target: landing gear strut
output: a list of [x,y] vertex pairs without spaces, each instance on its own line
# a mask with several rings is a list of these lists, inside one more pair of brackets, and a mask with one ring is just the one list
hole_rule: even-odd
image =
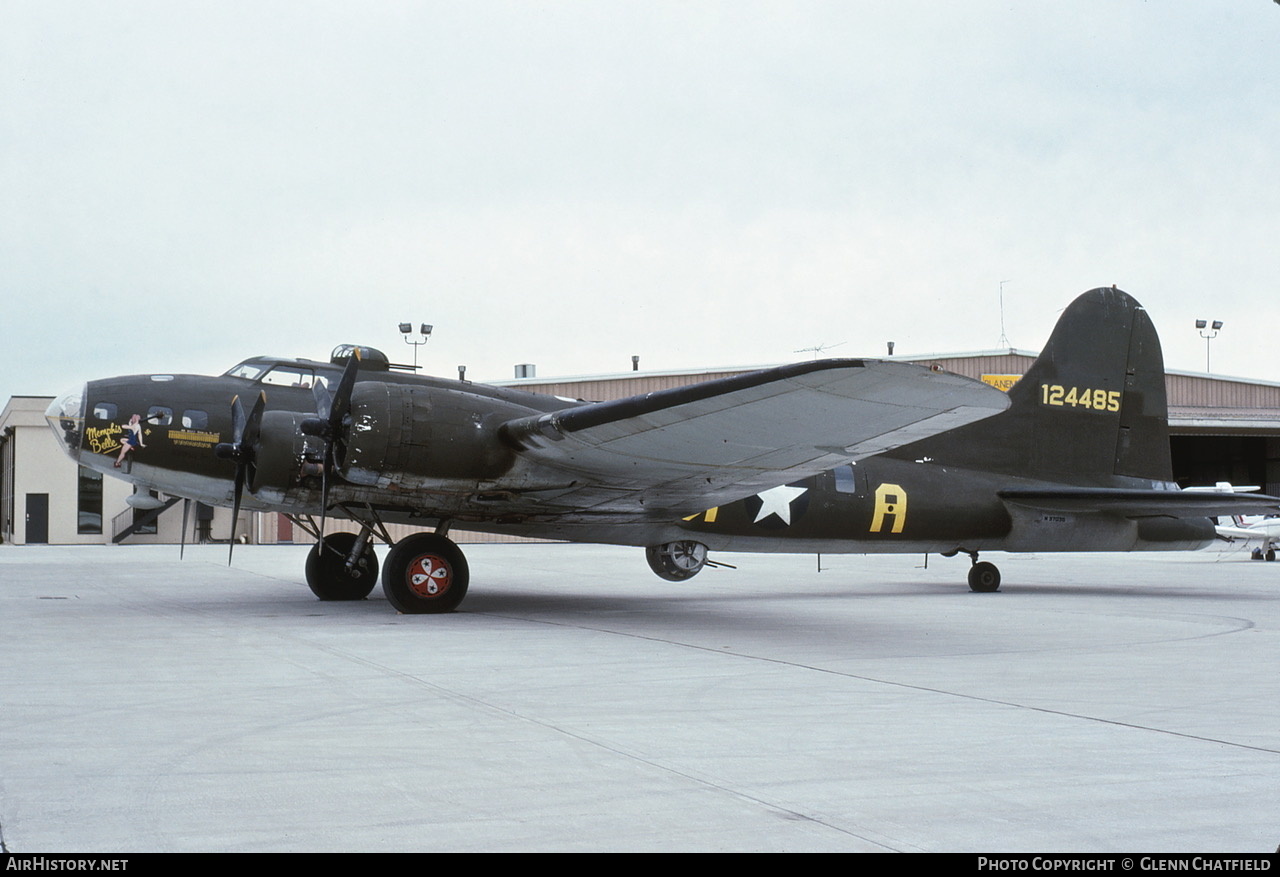
[[373,546],[365,539],[357,552],[357,543],[362,541],[355,533],[333,533],[314,545],[306,560],[306,579],[311,590],[321,601],[342,601],[363,600],[372,591],[378,580],[379,565]]

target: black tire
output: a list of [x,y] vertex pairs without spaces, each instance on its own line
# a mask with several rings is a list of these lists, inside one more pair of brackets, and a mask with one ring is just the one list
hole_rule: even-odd
[[405,614],[431,614],[451,612],[462,602],[468,589],[469,569],[463,552],[451,540],[436,534],[422,533],[409,536],[396,543],[388,554],[384,563],[382,580],[384,593],[394,608]]
[[977,562],[972,565],[968,575],[968,585],[973,592],[988,593],[997,591],[1000,585],[1001,577],[999,570],[995,565],[989,562]]
[[1265,553],[1265,560],[1269,562],[1275,561],[1276,557],[1276,553],[1274,549],[1269,548]]
[[311,590],[321,601],[348,601],[365,599],[377,584],[379,565],[373,545],[367,543],[361,557],[352,570],[346,569],[346,560],[357,540],[356,533],[335,533],[325,537],[323,549],[319,541],[314,545],[306,560],[306,579]]

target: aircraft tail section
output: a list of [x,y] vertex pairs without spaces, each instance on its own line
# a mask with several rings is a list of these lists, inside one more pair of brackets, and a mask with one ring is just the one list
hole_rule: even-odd
[[1090,487],[1138,487],[1140,482],[1168,482],[1172,481],[1163,357],[1157,333],[1144,308],[1128,294],[1113,287],[1089,290],[1065,309],[1043,351],[1023,377],[1009,391],[1011,405],[1005,412],[946,434],[895,450],[890,455],[905,459],[931,458],[938,463]]

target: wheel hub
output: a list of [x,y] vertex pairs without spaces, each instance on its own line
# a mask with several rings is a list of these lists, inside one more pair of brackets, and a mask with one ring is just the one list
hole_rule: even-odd
[[433,554],[427,554],[415,558],[408,568],[407,573],[408,582],[411,589],[417,596],[427,599],[438,598],[447,592],[452,581],[452,573],[450,565],[442,558]]

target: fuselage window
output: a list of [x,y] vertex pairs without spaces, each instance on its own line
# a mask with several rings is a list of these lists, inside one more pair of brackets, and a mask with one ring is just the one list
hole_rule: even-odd
[[208,416],[207,412],[200,410],[185,410],[182,415],[181,422],[183,428],[190,429],[197,429],[202,430],[208,428]]
[[99,402],[94,404],[92,413],[93,419],[108,421],[115,420],[118,413],[118,408],[115,403],[105,402]]
[[856,478],[853,465],[845,464],[833,470],[835,477],[835,488],[837,492],[853,494],[857,494],[856,482]]
[[173,414],[172,409],[161,406],[152,406],[148,410],[145,420],[148,424],[159,426],[167,426],[171,424],[173,419]]

